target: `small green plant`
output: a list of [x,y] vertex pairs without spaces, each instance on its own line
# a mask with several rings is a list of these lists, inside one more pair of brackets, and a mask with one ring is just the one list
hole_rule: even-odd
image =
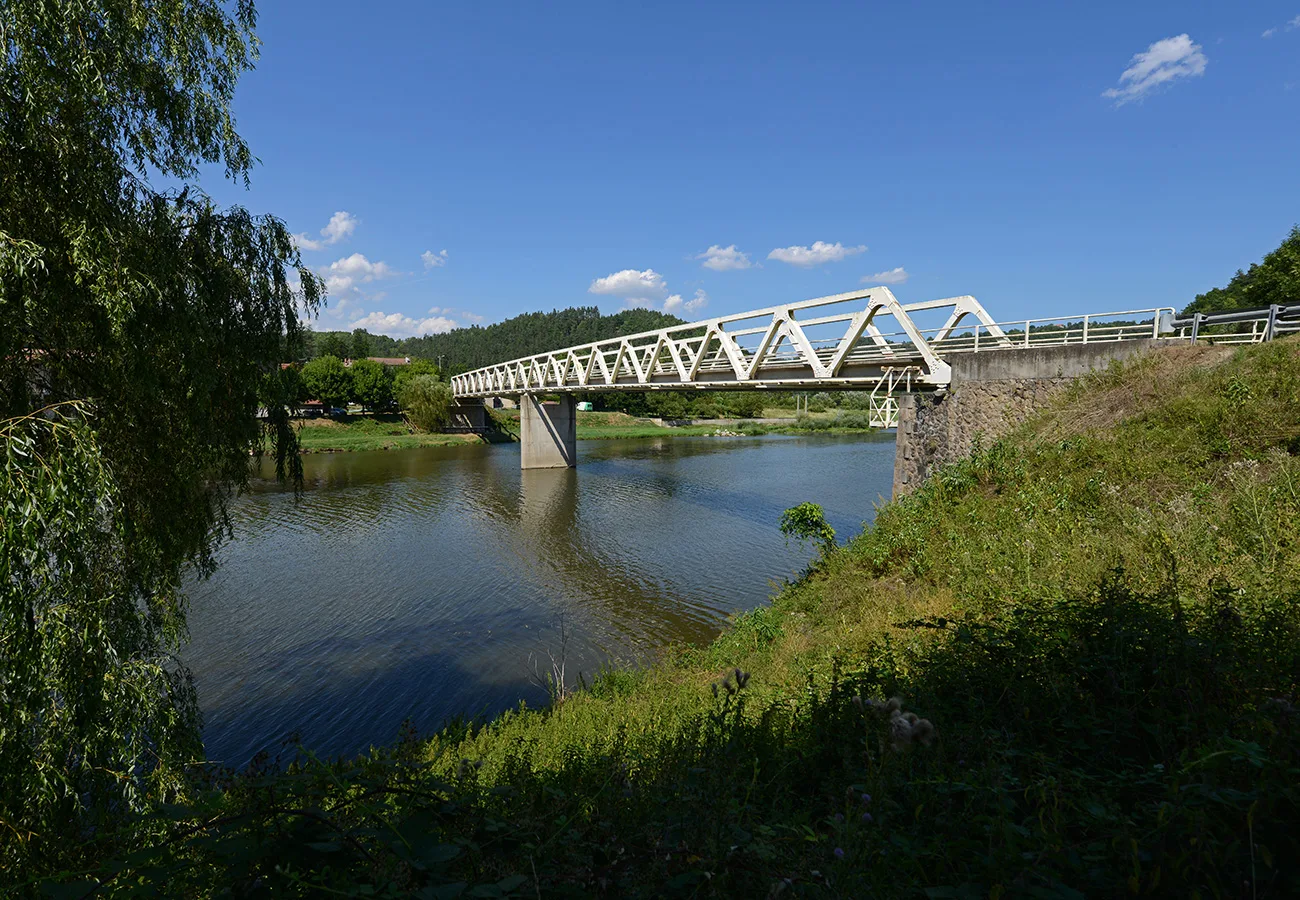
[[783,511],[779,528],[785,536],[815,543],[824,556],[835,548],[835,530],[826,520],[823,508],[817,503],[805,502]]

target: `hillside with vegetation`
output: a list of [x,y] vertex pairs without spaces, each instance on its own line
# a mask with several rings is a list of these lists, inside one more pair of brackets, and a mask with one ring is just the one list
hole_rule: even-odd
[[431,738],[408,737],[355,762],[321,762],[301,753],[282,771],[259,760],[243,774],[215,773],[155,819],[87,844],[84,864],[117,848],[117,861],[91,877],[207,895],[252,885],[294,896],[358,892],[389,896],[1116,896],[1293,896],[1300,887],[1300,518],[1300,346],[1292,340],[1225,353],[1208,346],[1165,351],[1090,377],[1018,431],[941,470],[912,495],[882,507],[873,526],[837,549],[809,507],[793,512],[824,552],[804,575],[703,648],[678,648],[649,670],[588,673],[574,686],[557,684],[551,708],[513,712],[489,723],[455,722]]
[[1181,312],[1185,315],[1230,311],[1300,303],[1300,226],[1295,226],[1281,245],[1244,271],[1239,269],[1225,287],[1212,289],[1200,295]]

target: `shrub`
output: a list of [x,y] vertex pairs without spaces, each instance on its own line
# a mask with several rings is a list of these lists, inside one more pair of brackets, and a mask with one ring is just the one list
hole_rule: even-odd
[[871,405],[871,394],[863,391],[854,391],[841,394],[841,400],[840,405],[841,409],[850,410],[869,410]]
[[431,432],[446,426],[450,419],[450,408],[454,399],[450,387],[433,375],[421,375],[407,380],[399,400],[402,410],[412,425],[425,432]]
[[815,543],[824,555],[835,548],[835,529],[826,521],[823,508],[819,504],[806,502],[785,510],[781,517],[780,524],[780,531],[787,536]]

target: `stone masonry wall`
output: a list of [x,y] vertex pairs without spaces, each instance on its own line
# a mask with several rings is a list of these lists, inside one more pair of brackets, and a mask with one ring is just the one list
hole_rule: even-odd
[[949,360],[953,370],[950,387],[944,394],[905,394],[900,400],[893,492],[896,498],[915,490],[936,468],[970,454],[977,436],[993,440],[1025,421],[1031,414],[1047,405],[1060,390],[1082,374],[1115,361],[1142,354],[1167,343],[1155,340],[1023,349],[953,355]]

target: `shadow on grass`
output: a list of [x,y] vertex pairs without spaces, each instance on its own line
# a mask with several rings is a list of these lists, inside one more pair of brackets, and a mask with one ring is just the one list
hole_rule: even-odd
[[[930,619],[898,624],[934,635],[908,652],[886,636],[860,658],[840,659],[830,680],[767,703],[750,702],[745,673],[733,673],[692,710],[651,730],[614,714],[586,731],[573,725],[560,764],[537,764],[531,739],[514,728],[502,762],[489,769],[456,754],[467,736],[494,727],[455,722],[430,745],[411,738],[379,756],[343,764],[304,759],[278,773],[258,764],[239,775],[213,775],[191,805],[169,809],[133,839],[153,847],[105,865],[96,878],[187,893],[306,895],[338,891],[434,897],[473,896],[1114,896],[1120,894],[1290,896],[1300,890],[1300,760],[1296,678],[1300,668],[1298,597],[1251,597],[1222,585],[1209,606],[1189,608],[1173,588],[1153,596],[1135,595],[1118,572],[1085,596],[1025,603],[985,622]],[[615,673],[591,691],[616,707],[618,694],[648,688]],[[539,735],[556,713],[529,713]],[[934,735],[912,722],[909,713],[933,722]]]

